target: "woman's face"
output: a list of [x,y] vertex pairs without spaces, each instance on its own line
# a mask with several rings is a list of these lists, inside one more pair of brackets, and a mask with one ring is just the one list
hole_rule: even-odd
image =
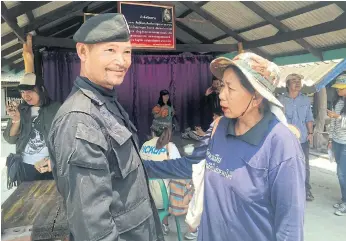
[[340,97],[346,97],[346,88],[344,89],[337,89],[337,92]]
[[169,99],[169,95],[167,94],[168,95],[163,95],[162,97],[164,104],[168,104],[167,103]]
[[39,106],[40,104],[40,98],[37,92],[33,90],[22,90],[21,92],[20,90],[21,96],[25,102],[29,105],[34,106]]
[[[225,116],[229,118],[237,118],[243,115],[244,111],[249,111],[254,108],[255,101],[253,99],[254,96],[242,85],[238,76],[234,70],[230,68],[225,71],[223,77],[223,81],[224,85],[222,88],[219,96],[220,100],[220,105]],[[254,103],[251,106],[250,102]]]

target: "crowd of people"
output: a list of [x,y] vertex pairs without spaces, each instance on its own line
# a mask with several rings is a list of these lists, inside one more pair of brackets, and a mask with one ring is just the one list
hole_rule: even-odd
[[[37,76],[32,73],[25,74],[18,87],[24,102],[20,105],[13,103],[7,109],[10,119],[4,134],[5,141],[16,145],[16,154],[8,156],[9,186],[24,181],[55,179],[58,191],[63,198],[70,235],[68,240],[121,240],[144,241],[163,240],[169,229],[167,216],[161,221],[157,211],[163,207],[162,193],[158,182],[149,178],[163,179],[169,196],[171,215],[185,215],[189,230],[185,238],[203,241],[246,240],[299,241],[305,239],[303,234],[305,201],[314,201],[310,183],[309,148],[313,135],[313,118],[309,99],[301,93],[303,75],[290,74],[286,79],[287,93],[277,99],[274,94],[279,78],[279,69],[277,65],[253,53],[241,53],[234,58],[218,57],[210,63],[210,70],[215,77],[202,100],[208,108],[207,124],[186,130],[181,136],[199,141],[190,155],[181,155],[177,147],[172,141],[175,113],[168,90],[162,90],[152,112],[151,139],[139,146],[135,127],[130,120],[128,115],[117,99],[114,87],[122,84],[125,75],[131,64],[131,47],[129,30],[124,15],[111,13],[98,15],[87,20],[74,35],[78,55],[81,61],[80,75],[76,79],[70,95],[62,105],[51,101]],[[334,152],[342,197],[335,206],[335,215],[346,215],[346,73],[337,77],[334,86],[339,96],[328,115],[332,119],[329,146]]]

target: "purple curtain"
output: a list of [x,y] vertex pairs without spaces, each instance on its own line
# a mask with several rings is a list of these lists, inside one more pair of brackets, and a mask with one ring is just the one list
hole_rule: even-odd
[[[201,124],[203,118],[203,114],[200,107],[201,99],[211,82],[212,75],[209,69],[209,65],[212,59],[212,55],[195,55],[191,56],[171,55],[133,55],[132,60],[132,65],[126,76],[122,85],[117,88],[118,97],[119,101],[123,106],[138,129],[139,138],[143,141],[150,132],[150,127],[152,120],[151,110],[157,103],[160,90],[167,89],[171,92],[171,99],[175,109],[181,129]],[[48,51],[43,53],[43,72],[45,85],[52,99],[62,102],[68,95],[75,79],[79,72],[80,64],[79,59],[76,53]]]

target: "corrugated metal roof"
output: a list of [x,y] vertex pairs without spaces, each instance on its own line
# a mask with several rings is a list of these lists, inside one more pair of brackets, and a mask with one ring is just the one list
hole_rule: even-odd
[[25,14],[18,16],[17,19],[18,26],[22,28],[22,27],[26,26],[29,22],[29,20],[26,14]]
[[321,47],[325,47],[340,44],[345,43],[345,47],[346,45],[345,41],[346,39],[346,29],[341,30],[319,35],[317,35],[306,38],[304,39],[308,42],[314,47],[320,48]]
[[303,85],[310,86],[316,85],[318,83],[322,80],[324,76],[339,64],[342,60],[343,59],[338,59],[340,60],[327,61],[302,64],[296,64],[290,65],[280,66],[280,79],[279,83],[278,88],[287,86],[286,85],[286,77],[290,74],[295,73],[300,74],[304,76],[303,83]]
[[251,11],[245,6],[241,2],[231,1],[211,1],[202,7],[202,8],[208,12],[212,14],[218,19],[233,30],[238,29],[244,28],[263,21],[263,19]]
[[286,42],[275,44],[270,45],[262,47],[259,48],[264,51],[271,55],[275,55],[285,53],[293,52],[303,50],[305,49],[302,47],[294,41],[289,41],[287,42]]
[[5,4],[8,9],[9,9],[20,4],[20,2],[18,1],[4,1]]
[[181,22],[198,33],[209,39],[212,39],[225,34],[224,32],[199,15],[197,13],[193,12],[183,19]]
[[220,40],[214,43],[219,44],[233,44],[237,43],[237,39],[236,41],[235,39],[231,37],[227,37],[227,38]]
[[[179,2],[167,2],[167,4],[172,5],[176,6],[175,7],[175,11],[176,17],[178,17],[182,14],[188,10],[188,8],[186,6]],[[166,2],[162,2],[163,4]]]
[[1,36],[7,35],[8,33],[12,32],[12,29],[8,26],[9,25],[5,22],[1,24]]
[[22,48],[20,49],[16,50],[18,51],[13,52],[6,56],[1,56],[7,59],[12,57],[13,56],[14,56],[22,52],[23,51]]
[[260,6],[268,12],[273,16],[278,16],[288,12],[290,12],[315,3],[314,1],[256,1],[256,4]]
[[248,31],[240,34],[240,36],[241,36],[247,40],[255,40],[272,36],[278,33],[278,29],[271,25],[267,25],[265,26]]
[[176,30],[176,37],[180,40],[185,43],[202,43],[199,40],[195,39],[195,38],[184,31],[177,27]]
[[72,2],[70,1],[54,1],[35,9],[32,11],[35,18],[36,18],[49,12],[59,8],[68,4]]
[[2,45],[1,46],[1,50],[3,50],[12,46],[18,43],[18,39],[14,39],[14,40],[9,42]]
[[283,20],[282,23],[283,23],[292,30],[296,30],[298,29],[310,27],[319,24],[334,20],[336,18],[344,12],[337,6],[338,5],[332,4],[325,7],[318,9],[287,19]]

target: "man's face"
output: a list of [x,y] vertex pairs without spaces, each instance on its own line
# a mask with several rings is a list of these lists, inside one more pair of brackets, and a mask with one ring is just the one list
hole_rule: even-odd
[[123,82],[125,75],[129,68],[131,64],[131,45],[130,41],[126,42],[113,42],[101,43],[90,45],[79,43],[77,44],[77,48],[79,56],[84,64],[84,69],[86,77],[90,80],[106,88],[112,89],[115,86],[119,85]]
[[288,88],[290,92],[300,92],[302,88],[302,83],[301,79],[296,77],[294,77],[290,78],[287,82],[288,84]]
[[212,88],[215,90],[216,90],[220,91],[221,85],[221,81],[219,80],[213,80],[212,84]]

